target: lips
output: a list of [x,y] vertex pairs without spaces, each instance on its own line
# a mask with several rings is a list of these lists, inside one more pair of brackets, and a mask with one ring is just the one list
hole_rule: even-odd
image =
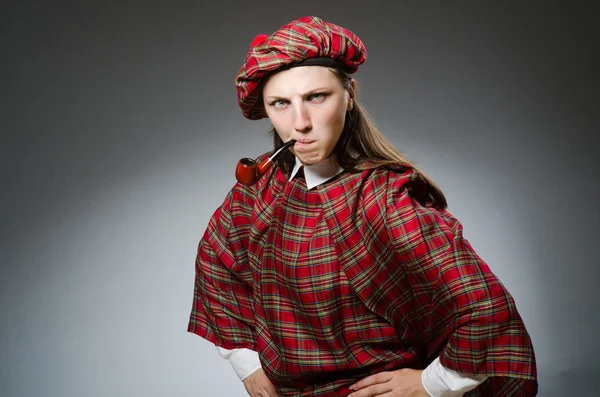
[[307,145],[312,143],[316,141],[313,140],[301,139],[297,140],[295,145],[301,144],[299,145]]

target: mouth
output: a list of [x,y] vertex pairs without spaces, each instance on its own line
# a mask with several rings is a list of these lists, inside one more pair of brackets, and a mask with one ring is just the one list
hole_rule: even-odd
[[296,140],[296,145],[300,144],[301,145],[308,145],[315,142],[314,140],[302,139],[298,139],[300,140]]

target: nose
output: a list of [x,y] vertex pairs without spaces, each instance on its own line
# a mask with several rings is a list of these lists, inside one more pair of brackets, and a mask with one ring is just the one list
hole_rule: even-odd
[[309,131],[312,129],[312,125],[309,111],[302,103],[295,105],[294,114],[294,129],[299,132],[303,132],[304,133]]

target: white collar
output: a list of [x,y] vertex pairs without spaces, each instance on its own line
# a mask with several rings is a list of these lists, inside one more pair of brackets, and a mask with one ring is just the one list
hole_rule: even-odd
[[[335,159],[335,155],[330,157],[316,164],[308,165],[304,165],[304,174],[307,186],[309,190],[317,186],[326,182],[345,170],[339,165]],[[296,175],[303,165],[297,156],[294,167],[289,178],[290,182]]]

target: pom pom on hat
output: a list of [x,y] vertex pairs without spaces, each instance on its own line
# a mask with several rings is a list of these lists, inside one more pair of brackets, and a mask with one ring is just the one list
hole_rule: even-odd
[[269,36],[265,34],[258,34],[253,40],[250,46],[250,48],[252,48],[258,45],[266,40]]

